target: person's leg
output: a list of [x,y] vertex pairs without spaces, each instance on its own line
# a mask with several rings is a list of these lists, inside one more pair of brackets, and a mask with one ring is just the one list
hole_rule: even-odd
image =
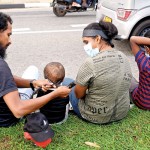
[[129,90],[130,98],[130,103],[133,104],[133,101],[132,94],[135,88],[136,90],[137,86],[138,88],[139,82],[133,77],[132,76],[131,83]]
[[87,0],[82,0],[82,7],[87,8],[88,7]]
[[63,86],[68,86],[71,82],[75,81],[73,79],[69,78],[66,77],[66,79],[65,77],[62,83]]
[[80,113],[78,105],[79,100],[80,99],[76,98],[74,90],[74,89],[73,87],[69,95],[69,100],[73,108],[73,110],[77,115],[79,118],[83,118],[82,117]]
[[[82,118],[78,107],[78,103],[79,99],[77,99],[74,92],[74,88],[73,87],[69,95],[69,100],[73,108],[73,111],[76,113],[78,117]],[[66,86],[70,84],[70,83],[74,81],[73,79],[69,78],[65,78],[62,84],[62,85]]]
[[[38,68],[34,66],[29,66],[24,72],[22,76],[22,78],[27,79],[36,79],[37,80],[39,76]],[[30,88],[18,88],[19,93],[22,100],[30,99],[31,96],[33,92],[34,91]]]
[[[73,109],[72,108],[72,104],[71,106],[70,101],[66,106],[66,111],[64,120],[60,123],[62,123],[66,121],[68,117],[69,110]],[[70,83],[74,81],[73,79],[69,78],[64,78],[63,82],[62,83],[63,86],[68,86]],[[70,98],[69,97],[69,99],[70,99]]]

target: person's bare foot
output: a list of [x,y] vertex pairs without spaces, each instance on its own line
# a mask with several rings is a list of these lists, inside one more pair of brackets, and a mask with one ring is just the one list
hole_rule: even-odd
[[81,5],[75,2],[74,3],[73,1],[72,6],[78,7],[81,7]]
[[87,3],[85,2],[83,2],[82,5],[83,8],[88,8],[89,7]]

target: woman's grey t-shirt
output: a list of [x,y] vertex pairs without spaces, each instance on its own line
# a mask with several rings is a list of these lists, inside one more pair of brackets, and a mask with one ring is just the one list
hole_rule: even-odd
[[82,116],[82,117],[91,122],[96,123],[107,123],[119,120],[125,117],[126,116],[129,109],[130,100],[129,99],[129,89],[131,81],[132,75],[130,65],[128,61],[128,58],[121,52],[114,49],[110,49],[112,50],[102,51],[96,56],[92,58],[87,58],[83,64],[81,66],[78,72],[76,80],[76,83],[83,86],[88,86],[88,89],[86,93],[85,99],[83,99],[79,100],[79,109]]

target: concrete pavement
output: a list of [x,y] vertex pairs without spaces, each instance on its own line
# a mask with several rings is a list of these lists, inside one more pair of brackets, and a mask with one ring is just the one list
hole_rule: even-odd
[[50,7],[50,3],[53,1],[51,0],[49,1],[51,2],[38,3],[28,3],[30,2],[26,3],[12,3],[8,4],[10,3],[5,4],[1,3],[3,4],[0,4],[0,9],[5,9],[20,8],[35,8],[39,7],[37,8],[44,7]]

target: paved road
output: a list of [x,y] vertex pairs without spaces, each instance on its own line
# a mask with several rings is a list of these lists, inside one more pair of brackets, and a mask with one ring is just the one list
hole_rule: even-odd
[[[31,65],[35,65],[39,68],[40,72],[40,78],[42,78],[42,72],[44,67],[48,62],[55,61],[59,61],[65,66],[66,70],[66,76],[73,78],[75,78],[79,67],[87,56],[83,49],[82,38],[82,31],[86,24],[90,23],[95,21],[95,12],[93,11],[77,13],[72,13],[68,14],[64,17],[60,18],[55,16],[52,11],[52,8],[32,8],[28,9],[22,9],[2,10],[6,12],[12,16],[14,22],[13,26],[12,45],[8,49],[8,56],[6,60],[9,64],[14,74],[16,74],[20,76],[27,66]],[[128,57],[130,61],[132,67],[133,75],[137,78],[138,76],[137,71],[137,67],[130,49],[129,45],[127,41],[121,42],[115,41],[116,48],[124,52]]]

